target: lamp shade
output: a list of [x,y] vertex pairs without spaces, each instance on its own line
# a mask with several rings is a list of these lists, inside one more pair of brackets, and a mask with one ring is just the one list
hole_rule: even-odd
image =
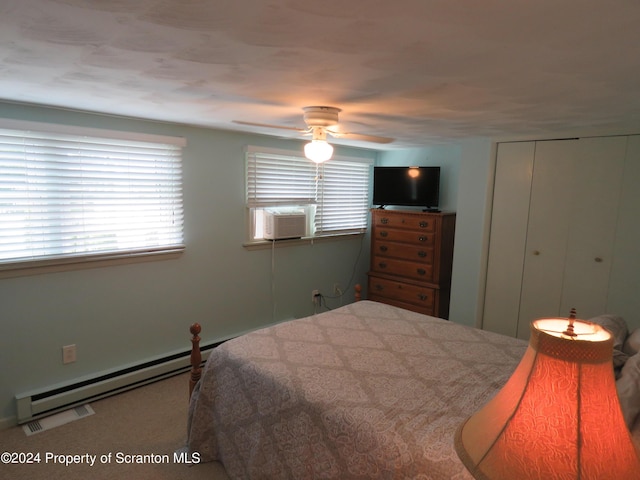
[[496,396],[458,428],[455,438],[455,448],[462,462],[476,479],[502,479],[507,480],[536,479],[545,480],[560,479],[603,480],[640,479],[640,458],[623,418],[617,395],[612,362],[613,336],[601,326],[569,317],[571,319],[542,319],[532,322],[529,346],[512,376]]
[[324,140],[315,140],[315,139],[305,145],[304,149],[306,157],[316,163],[322,163],[331,159],[333,152],[333,147],[328,143]]

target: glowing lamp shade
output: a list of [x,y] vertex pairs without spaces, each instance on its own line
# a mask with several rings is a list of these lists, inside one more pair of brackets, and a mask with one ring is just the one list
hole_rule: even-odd
[[331,159],[333,152],[333,148],[330,144],[323,140],[315,140],[315,139],[308,143],[304,146],[304,150],[306,158],[316,163],[322,163]]
[[634,446],[619,405],[612,365],[613,339],[610,333],[598,325],[576,319],[572,316],[568,319],[542,319],[532,322],[529,346],[513,375],[493,399],[458,428],[455,439],[455,448],[462,462],[476,479],[503,479],[507,480],[538,479],[542,480],[563,479],[599,480],[608,479],[640,479],[640,457]]

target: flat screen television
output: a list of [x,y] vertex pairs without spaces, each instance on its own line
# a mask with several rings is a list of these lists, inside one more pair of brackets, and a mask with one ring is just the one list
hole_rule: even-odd
[[382,207],[389,205],[400,206],[410,206],[423,207],[429,210],[437,210],[439,203],[440,166],[404,167],[374,167],[373,178],[373,204]]

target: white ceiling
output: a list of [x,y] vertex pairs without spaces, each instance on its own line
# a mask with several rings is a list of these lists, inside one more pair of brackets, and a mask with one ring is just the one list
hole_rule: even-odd
[[295,132],[252,128],[232,123],[233,119],[289,126],[303,126],[302,107],[309,105],[339,106],[342,129],[354,132],[395,137],[392,146],[407,147],[472,136],[507,137],[511,136],[542,137],[551,132],[602,130],[620,133],[640,132],[640,0],[545,0],[223,0],[1,0],[0,5],[0,99],[212,127],[295,137]]

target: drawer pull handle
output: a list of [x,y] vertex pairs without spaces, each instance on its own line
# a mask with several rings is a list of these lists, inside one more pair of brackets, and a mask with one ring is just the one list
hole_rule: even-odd
[[420,242],[425,242],[427,241],[427,237],[425,236],[419,236],[418,239]]
[[423,258],[427,256],[427,252],[423,251],[420,251],[416,254],[420,257]]
[[425,294],[418,294],[418,298],[422,301],[426,301],[428,298],[429,297]]
[[386,237],[388,236],[388,232],[384,231],[381,231],[380,234],[381,237]]
[[381,224],[386,224],[384,225],[388,224],[389,220],[388,218],[381,218]]
[[603,262],[603,259],[600,257],[595,257],[595,262],[599,263]]
[[429,226],[428,222],[424,221],[421,221],[419,224],[419,225],[421,228],[425,228]]
[[388,248],[386,245],[382,245],[379,247],[380,251],[385,252],[389,249]]
[[419,275],[424,275],[426,274],[426,270],[421,268],[420,268],[416,270]]
[[387,267],[387,264],[383,262],[380,262],[379,265],[379,267],[383,269]]
[[375,288],[378,291],[382,291],[384,289],[383,285],[379,284],[377,284],[376,283]]

